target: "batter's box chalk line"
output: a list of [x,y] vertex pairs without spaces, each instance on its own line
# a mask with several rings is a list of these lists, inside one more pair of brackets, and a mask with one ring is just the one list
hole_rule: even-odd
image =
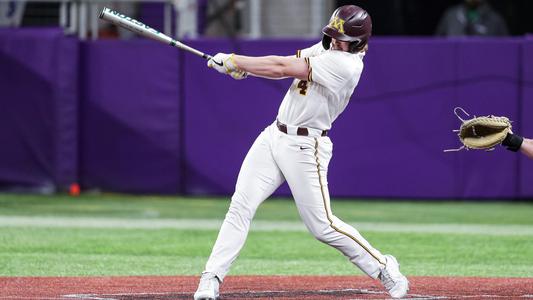
[[[229,292],[221,294],[221,299],[275,298],[280,297],[286,298],[289,297],[322,296],[341,296],[372,295],[383,295],[384,299],[388,299],[386,292],[380,291],[375,291],[364,289],[343,289],[323,290],[276,290],[251,291],[243,292]],[[193,293],[157,293],[138,293],[94,294],[75,294],[63,295],[62,298],[84,300],[119,300],[148,299],[152,298],[163,299],[190,299],[192,294]],[[443,299],[445,298],[422,295],[413,295],[408,299],[415,299],[419,300],[428,299]]]
[[[376,291],[365,289],[336,289],[332,290],[272,290],[240,292],[228,292],[220,294],[222,299],[265,298],[315,296],[324,296],[331,295],[339,296],[376,295],[374,296],[383,295],[385,299],[389,299],[387,293],[383,291]],[[150,293],[126,293],[82,294],[72,294],[62,295],[61,298],[66,299],[89,300],[124,300],[147,299],[190,299],[193,293],[177,292],[170,292],[164,293],[152,292]],[[519,298],[526,299],[533,299],[533,295],[528,294],[519,296],[483,295],[455,295],[443,296],[412,294],[408,294],[406,299],[415,300],[462,299],[515,299]],[[351,298],[355,300],[359,298]]]

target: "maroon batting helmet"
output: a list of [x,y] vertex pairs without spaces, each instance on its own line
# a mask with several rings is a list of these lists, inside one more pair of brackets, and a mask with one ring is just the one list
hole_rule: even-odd
[[354,5],[346,5],[338,8],[334,11],[330,19],[329,24],[322,29],[323,35],[322,43],[325,49],[329,49],[332,38],[342,41],[350,42],[350,52],[355,53],[363,49],[368,42],[372,29],[372,23],[370,15],[363,9]]

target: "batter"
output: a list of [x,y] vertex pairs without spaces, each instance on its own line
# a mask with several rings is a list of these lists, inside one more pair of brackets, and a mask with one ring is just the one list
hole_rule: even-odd
[[333,144],[327,135],[334,121],[346,107],[363,71],[363,58],[366,52],[372,25],[370,15],[359,6],[347,5],[338,8],[333,14],[328,25],[323,28],[324,37],[321,42],[309,48],[297,51],[295,56],[285,57],[277,56],[251,57],[219,53],[207,65],[236,79],[244,79],[248,74],[273,79],[290,77],[294,79],[280,106],[277,119],[260,134],[248,152],[241,167],[231,204],[201,278],[194,299],[217,299],[219,294],[219,285],[223,280],[244,244],[254,215],[259,205],[266,199],[286,180],[291,190],[300,216],[308,230],[319,240],[339,250],[354,264],[370,277],[380,280],[393,298],[403,298],[408,292],[408,280],[399,272],[399,264],[393,256],[382,254],[365,240],[358,231],[335,216],[331,211],[327,177],[328,165],[332,156]]

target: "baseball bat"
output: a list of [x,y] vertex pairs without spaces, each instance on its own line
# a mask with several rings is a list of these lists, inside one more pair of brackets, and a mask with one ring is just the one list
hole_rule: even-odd
[[184,44],[148,26],[141,22],[111,9],[104,7],[100,13],[99,18],[107,21],[115,25],[119,26],[143,36],[192,53],[201,57],[207,60],[213,58],[211,56],[191,47]]

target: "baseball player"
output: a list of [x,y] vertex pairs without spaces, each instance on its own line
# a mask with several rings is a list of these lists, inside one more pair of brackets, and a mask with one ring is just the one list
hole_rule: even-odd
[[366,11],[356,5],[346,5],[335,10],[328,25],[323,28],[323,40],[310,48],[297,51],[296,55],[287,57],[275,56],[255,57],[218,53],[207,64],[221,73],[229,75],[236,79],[242,79],[249,75],[275,79],[290,77],[294,79],[280,106],[277,119],[260,134],[251,147],[242,164],[229,210],[221,227],[219,234],[201,277],[194,299],[218,299],[219,287],[245,242],[252,219],[259,205],[268,197],[286,180],[289,185],[301,218],[307,228],[318,240],[338,249],[354,264],[370,277],[380,280],[390,295],[395,298],[405,297],[409,284],[407,278],[399,272],[399,264],[393,256],[382,254],[365,240],[358,231],[335,216],[331,211],[327,177],[328,165],[331,158],[333,146],[328,134],[333,122],[346,107],[363,71],[363,61],[372,27],[371,18]]
[[531,139],[525,138],[516,134],[510,133],[509,133],[503,141],[502,144],[504,146],[509,150],[514,152],[518,152],[519,150],[526,156],[532,159],[533,159],[533,140]]

